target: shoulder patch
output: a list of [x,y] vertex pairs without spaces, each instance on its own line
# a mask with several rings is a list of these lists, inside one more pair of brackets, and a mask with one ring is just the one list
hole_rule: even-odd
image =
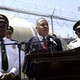
[[17,47],[14,45],[12,45],[12,48],[15,49]]
[[16,41],[17,43],[17,40],[9,39],[12,41]]

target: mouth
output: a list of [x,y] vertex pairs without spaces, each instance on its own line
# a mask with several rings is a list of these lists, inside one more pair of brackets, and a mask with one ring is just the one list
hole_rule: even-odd
[[43,30],[46,31],[48,30]]

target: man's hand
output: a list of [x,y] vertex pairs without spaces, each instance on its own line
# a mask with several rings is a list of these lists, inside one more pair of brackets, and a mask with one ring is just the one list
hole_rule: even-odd
[[13,73],[5,73],[7,74],[3,74],[0,76],[0,80],[12,80],[11,74]]

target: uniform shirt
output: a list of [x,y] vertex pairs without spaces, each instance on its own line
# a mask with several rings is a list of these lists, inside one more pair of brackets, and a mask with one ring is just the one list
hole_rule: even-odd
[[10,42],[10,39],[5,37],[4,36],[3,40],[8,42],[9,40]]
[[[1,46],[0,49],[0,74],[3,73],[11,72],[15,74],[16,76],[19,72],[19,50],[17,46],[18,45],[5,45],[7,57],[8,57],[8,66],[9,66],[7,71],[6,72],[2,69],[2,65],[1,52]],[[13,44],[17,42],[15,41],[11,41],[9,38],[8,40],[5,36],[5,38],[3,38],[4,42],[4,44]],[[25,52],[21,51],[21,67],[23,67],[24,59],[24,53]]]
[[76,39],[69,43],[68,48],[71,49],[77,48],[80,47],[80,38],[76,38]]

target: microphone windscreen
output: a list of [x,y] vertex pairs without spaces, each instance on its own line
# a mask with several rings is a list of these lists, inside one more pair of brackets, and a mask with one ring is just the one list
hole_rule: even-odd
[[47,38],[47,40],[50,40],[50,38],[54,38],[50,35],[48,35]]

